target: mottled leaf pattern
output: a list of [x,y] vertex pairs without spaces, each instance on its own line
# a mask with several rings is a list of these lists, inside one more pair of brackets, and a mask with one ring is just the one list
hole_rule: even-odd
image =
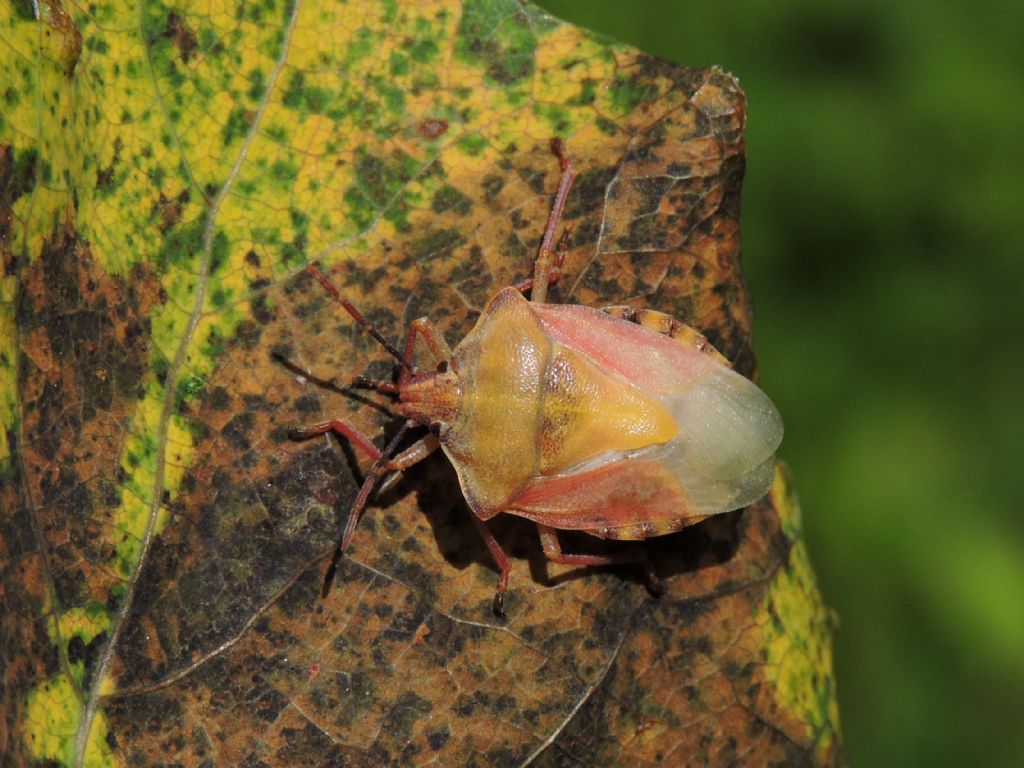
[[[842,761],[830,655],[830,619],[815,586],[785,477],[760,504],[650,543],[668,593],[653,601],[629,568],[568,573],[544,563],[533,529],[519,519],[498,519],[492,528],[516,560],[504,623],[488,612],[496,576],[447,464],[439,456],[416,468],[366,514],[327,601],[317,597],[327,554],[367,466],[334,439],[291,443],[286,429],[341,414],[376,436],[392,423],[377,396],[360,397],[296,376],[297,367],[343,383],[358,375],[387,376],[391,365],[301,269],[315,258],[387,336],[398,339],[411,319],[430,314],[455,343],[495,290],[528,275],[559,173],[548,140],[563,136],[581,174],[565,214],[573,232],[564,281],[553,289],[553,300],[654,306],[702,329],[742,372],[752,372],[749,301],[739,270],[738,219],[745,103],[734,79],[718,70],[692,71],[654,59],[508,0],[173,2],[71,4],[17,0],[0,5],[0,436],[3,677],[0,749],[4,765],[359,765],[830,764]],[[565,548],[596,549],[603,544],[566,536]]]

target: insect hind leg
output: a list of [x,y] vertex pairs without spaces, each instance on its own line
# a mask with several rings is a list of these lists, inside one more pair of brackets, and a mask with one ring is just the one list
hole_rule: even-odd
[[504,597],[507,589],[511,567],[511,560],[494,537],[487,527],[485,522],[471,512],[471,517],[480,535],[499,569],[500,573],[492,608],[495,615],[501,618],[505,618],[504,603]]
[[663,588],[655,572],[653,564],[645,549],[637,548],[603,555],[591,554],[563,554],[556,530],[547,526],[538,524],[538,530],[544,554],[550,561],[561,564],[584,566],[599,566],[629,563],[638,563],[644,567],[648,591],[655,596],[662,594]]

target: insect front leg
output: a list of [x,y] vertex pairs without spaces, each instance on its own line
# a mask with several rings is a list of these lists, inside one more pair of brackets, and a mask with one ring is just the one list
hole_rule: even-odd
[[[429,318],[419,318],[410,323],[406,342],[405,353],[406,359],[414,362],[414,366],[421,370],[429,370],[434,369],[443,362],[449,362],[452,357],[452,352],[443,335],[434,325]],[[400,372],[399,388],[411,377],[411,371],[404,369]],[[422,341],[421,345],[417,348],[417,341]]]
[[591,554],[566,554],[562,552],[556,529],[538,524],[538,529],[543,550],[546,557],[554,563],[584,566],[598,566],[629,563],[639,563],[643,565],[647,579],[647,589],[653,595],[659,595],[663,592],[661,584],[655,573],[653,565],[647,552],[643,548],[632,549],[610,554],[601,555]]
[[531,302],[542,303],[546,302],[547,289],[553,264],[552,247],[556,230],[560,221],[568,195],[575,177],[571,162],[566,152],[563,142],[556,138],[551,141],[552,151],[557,155],[562,172],[557,193],[549,216],[535,264],[532,285]]
[[297,428],[289,431],[289,437],[294,440],[303,440],[330,432],[334,432],[346,438],[356,447],[375,461],[380,459],[382,455],[381,451],[377,449],[373,442],[349,422],[343,419],[338,418],[303,428]]
[[[381,452],[368,473],[350,511],[338,545],[334,562],[347,549],[362,512],[368,502],[378,480],[388,472],[401,472],[429,456],[440,446],[435,434],[427,435],[393,458],[387,459],[387,455],[393,452],[408,429],[416,424],[407,421],[392,439],[385,451]],[[393,481],[385,481],[385,487],[393,486]]]

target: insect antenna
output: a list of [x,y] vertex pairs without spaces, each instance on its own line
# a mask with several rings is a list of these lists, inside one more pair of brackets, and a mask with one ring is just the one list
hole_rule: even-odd
[[356,307],[341,296],[340,292],[314,264],[307,264],[306,269],[332,296],[356,322],[360,325],[376,340],[405,368],[411,372],[414,370],[412,364],[386,339],[380,334],[374,326],[370,324]]
[[362,512],[369,500],[380,478],[389,471],[388,465],[399,444],[410,428],[417,425],[412,421],[405,421],[391,439],[378,459],[374,462],[363,483],[350,511],[341,536],[333,552],[330,564],[325,574],[320,596],[325,599],[330,591],[339,561],[349,545]]
[[370,389],[384,394],[397,395],[400,390],[399,386],[392,381],[370,379],[363,376],[358,376],[351,381],[350,386],[356,389]]
[[270,352],[270,357],[275,361],[286,368],[293,373],[304,378],[319,387],[343,394],[345,393],[345,387],[334,377],[328,378],[318,375],[290,359],[281,352],[275,350]]

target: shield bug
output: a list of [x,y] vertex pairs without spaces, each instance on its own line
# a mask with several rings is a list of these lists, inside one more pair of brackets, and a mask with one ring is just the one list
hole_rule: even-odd
[[[660,312],[628,307],[593,308],[545,302],[548,284],[559,278],[568,243],[567,231],[555,245],[555,234],[575,174],[562,142],[556,138],[551,145],[561,164],[561,178],[530,279],[497,292],[471,330],[453,351],[428,318],[410,324],[404,352],[391,345],[313,264],[307,270],[357,322],[394,356],[401,368],[397,382],[356,382],[397,397],[397,410],[406,422],[383,451],[343,418],[292,431],[295,440],[335,431],[374,462],[352,506],[325,582],[325,594],[337,562],[349,544],[357,522],[378,481],[389,472],[402,472],[440,448],[453,464],[474,523],[500,571],[493,611],[502,616],[511,562],[485,522],[504,511],[536,522],[544,554],[554,562],[587,566],[627,562],[651,564],[643,547],[603,555],[562,553],[557,530],[575,530],[603,538],[637,541],[674,532],[709,516],[747,506],[767,494],[775,473],[773,455],[783,436],[782,420],[772,402],[754,383],[736,372],[700,333]],[[425,426],[430,433],[398,453],[397,448],[408,428]]]

